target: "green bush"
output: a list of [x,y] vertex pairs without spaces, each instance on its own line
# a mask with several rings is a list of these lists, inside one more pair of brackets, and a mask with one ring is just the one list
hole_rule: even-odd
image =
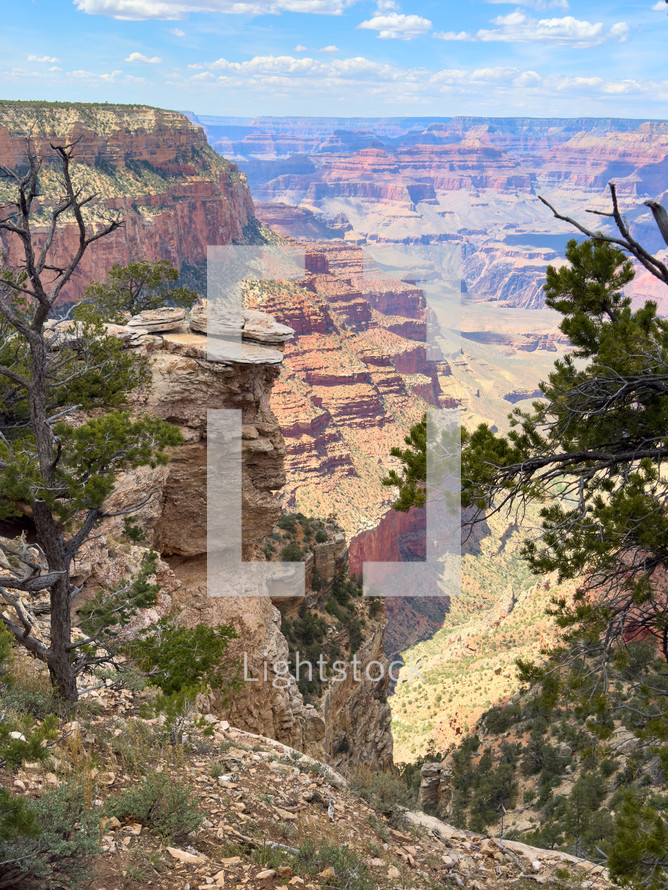
[[[0,724],[0,765],[7,765],[11,767],[19,767],[23,761],[43,761],[49,754],[49,749],[42,744],[47,740],[54,740],[57,736],[57,717],[52,714],[45,717],[41,724],[34,725],[34,721],[29,717],[25,717],[21,720],[3,720]],[[19,733],[21,737],[12,739],[11,733]]]
[[396,768],[385,772],[375,771],[367,767],[360,767],[351,778],[350,787],[352,792],[366,801],[373,809],[382,814],[396,825],[401,823],[404,818],[404,810],[416,807],[417,790],[410,787],[402,772]]
[[120,819],[133,819],[142,823],[164,839],[171,841],[184,839],[188,834],[200,826],[204,817],[198,810],[197,800],[189,790],[180,784],[171,780],[168,774],[151,771],[144,779],[140,786],[126,789],[121,795],[107,801],[107,813]]
[[15,890],[38,887],[42,890],[56,890],[60,888],[74,888],[90,877],[92,856],[98,851],[99,819],[86,807],[83,789],[73,781],[49,792],[45,792],[35,802],[13,797],[4,789],[0,789],[0,888]]
[[294,534],[296,531],[296,520],[295,516],[289,515],[284,515],[278,520],[277,527],[283,530],[290,532]]
[[282,548],[280,555],[280,560],[286,562],[298,562],[302,560],[302,548],[295,542],[290,542]]
[[330,843],[324,843],[317,847],[314,841],[309,838],[301,844],[294,858],[294,862],[296,870],[304,870],[313,875],[318,874],[329,867],[334,871],[334,877],[325,879],[321,886],[336,888],[340,890],[375,890],[376,882],[373,878],[368,867],[361,857],[347,846],[340,846]]

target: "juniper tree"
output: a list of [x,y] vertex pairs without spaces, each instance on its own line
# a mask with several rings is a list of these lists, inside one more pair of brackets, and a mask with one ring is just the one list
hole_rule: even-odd
[[176,286],[179,276],[178,270],[166,260],[151,262],[144,260],[136,260],[125,266],[114,264],[108,272],[104,281],[94,282],[86,289],[82,306],[86,306],[102,317],[114,321],[124,321],[127,316],[169,304],[179,307],[190,308],[198,298],[197,292],[188,288]]
[[[35,542],[0,540],[0,549],[10,570],[0,570],[0,620],[18,643],[47,665],[54,688],[64,700],[77,700],[77,676],[98,660],[93,651],[97,636],[72,641],[72,601],[77,592],[70,579],[73,560],[105,514],[105,503],[119,471],[165,461],[164,447],[180,442],[180,432],[165,422],[146,416],[133,417],[123,406],[128,392],[143,382],[147,367],[122,348],[121,342],[107,335],[100,319],[89,315],[64,332],[52,324],[57,305],[91,243],[111,235],[123,222],[112,217],[92,231],[84,216],[95,195],[86,192],[71,161],[77,144],[51,146],[54,154],[47,159],[57,172],[59,195],[46,200],[40,189],[42,162],[29,145],[23,169],[1,168],[1,175],[14,194],[0,216],[0,231],[13,249],[0,270],[0,516],[26,513],[33,519]],[[38,636],[32,602],[47,597],[51,631],[47,640]],[[73,251],[63,260],[63,223],[73,227],[76,235]]]
[[[531,502],[540,505],[542,535],[525,543],[524,555],[537,573],[557,571],[561,579],[577,579],[580,589],[574,610],[561,609],[563,624],[587,622],[603,633],[606,647],[621,639],[653,633],[668,659],[668,596],[664,577],[668,564],[668,486],[663,468],[668,452],[668,322],[658,316],[656,303],[649,301],[635,311],[623,290],[635,276],[629,253],[661,280],[668,284],[668,268],[633,239],[619,211],[615,189],[612,185],[613,211],[620,237],[596,233],[558,213],[590,237],[584,243],[568,242],[565,267],[548,267],[545,287],[546,303],[563,316],[560,328],[574,346],[540,385],[542,396],[529,412],[518,408],[509,417],[511,428],[507,435],[496,433],[485,423],[472,432],[462,430],[462,505],[469,508],[466,526],[482,521],[493,511],[523,511]],[[424,422],[412,427],[405,451],[393,450],[403,463],[403,472],[391,474],[385,482],[399,487],[397,510],[424,503],[426,476]]]

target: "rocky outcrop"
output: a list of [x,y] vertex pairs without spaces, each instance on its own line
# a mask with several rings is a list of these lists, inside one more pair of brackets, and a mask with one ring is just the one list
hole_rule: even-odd
[[[241,728],[271,736],[306,751],[321,752],[325,726],[322,716],[305,704],[292,676],[274,682],[288,656],[288,646],[280,630],[280,615],[268,596],[246,597],[211,597],[207,595],[206,463],[207,409],[240,409],[244,449],[242,472],[243,558],[249,560],[257,556],[258,542],[272,530],[281,513],[275,494],[284,482],[284,443],[269,403],[271,388],[279,373],[282,355],[275,347],[285,342],[285,326],[275,324],[273,343],[268,317],[260,312],[245,319],[244,342],[247,337],[250,355],[209,361],[206,336],[190,332],[186,323],[176,332],[135,336],[133,346],[149,360],[151,383],[133,396],[132,408],[176,423],[183,433],[184,443],[172,449],[168,465],[125,474],[108,503],[111,510],[144,501],[135,518],[148,537],[146,543],[161,554],[159,584],[169,598],[161,600],[161,613],[178,608],[188,623],[234,624],[239,638],[230,646],[230,657],[246,665],[247,680],[228,706],[212,699],[211,706]],[[129,567],[121,542],[121,518],[104,521],[101,537],[90,541],[79,570],[88,592],[108,581],[112,571],[121,573]]]
[[393,745],[390,727],[392,716],[387,694],[390,681],[389,664],[384,651],[384,629],[381,624],[370,639],[355,655],[355,662],[349,666],[343,681],[331,683],[325,695],[322,709],[326,728],[323,745],[328,756],[328,761],[338,768],[344,767],[348,769],[364,764],[382,768],[391,766]]
[[421,777],[418,796],[418,805],[421,810],[430,813],[441,807],[444,816],[447,812],[447,807],[452,795],[452,774],[451,765],[444,762],[423,763],[421,770]]
[[[286,337],[293,332],[260,310],[245,310],[241,332],[243,351],[235,349],[226,356],[224,342],[218,342],[215,361],[207,351],[207,337],[191,328],[206,325],[206,305],[201,305],[191,318],[180,321],[180,328],[158,333],[147,330],[147,325],[175,325],[174,312],[160,310],[132,318],[125,327],[109,326],[111,330],[147,359],[151,374],[150,383],[132,397],[132,408],[177,424],[183,435],[184,443],[171,449],[168,465],[141,469],[123,476],[108,503],[111,512],[142,502],[134,518],[147,536],[145,545],[128,547],[122,540],[122,516],[105,520],[100,534],[87,545],[78,564],[76,581],[85,585],[82,601],[98,587],[137,569],[146,545],[159,552],[157,580],[161,589],[158,607],[144,614],[135,629],[150,626],[159,616],[178,609],[187,623],[233,624],[239,637],[229,647],[229,658],[242,666],[243,686],[225,703],[212,694],[208,706],[235,726],[276,739],[311,754],[328,755],[340,765],[363,762],[391,763],[390,710],[386,700],[387,677],[379,683],[363,674],[370,661],[384,663],[382,622],[376,622],[356,658],[363,677],[358,683],[352,671],[344,684],[333,684],[322,702],[306,704],[294,677],[288,672],[289,646],[281,631],[281,615],[269,594],[248,597],[207,595],[207,412],[211,409],[239,409],[242,422],[242,554],[245,561],[263,558],[258,543],[272,532],[282,512],[276,494],[285,482],[283,437],[270,405],[271,390],[280,373]],[[317,570],[322,583],[330,583],[348,555],[344,536],[339,532],[313,545],[313,554],[306,567],[307,584]]]
[[[140,258],[152,261],[166,259],[179,268],[185,263],[193,265],[205,263],[207,246],[243,242],[245,230],[254,222],[253,203],[244,177],[235,166],[211,149],[202,130],[181,114],[142,106],[21,104],[0,102],[0,163],[14,169],[25,159],[26,135],[30,132],[33,147],[45,165],[45,204],[58,197],[51,167],[55,157],[50,145],[77,142],[73,152],[73,169],[76,180],[82,182],[86,191],[100,196],[87,211],[87,218],[93,228],[110,216],[121,215],[125,226],[90,246],[62,296],[64,303],[77,301],[90,281],[102,278],[114,262],[123,265]],[[72,255],[78,236],[72,224],[60,228],[54,245],[56,261]],[[12,241],[1,241],[11,260],[15,249]]]

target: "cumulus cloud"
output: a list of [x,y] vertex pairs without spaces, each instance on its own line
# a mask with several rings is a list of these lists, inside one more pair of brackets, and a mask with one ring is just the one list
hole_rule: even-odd
[[467,40],[489,42],[528,43],[551,42],[580,48],[597,46],[609,40],[623,41],[628,37],[629,27],[625,22],[615,23],[606,31],[602,22],[593,23],[568,16],[560,18],[536,19],[517,9],[510,14],[496,17],[491,21],[496,28],[479,30],[474,36],[464,32],[438,32],[434,36],[445,41],[460,40]]
[[125,60],[126,62],[137,63],[158,64],[162,62],[162,60],[159,56],[148,57],[142,53],[138,52],[132,52]]
[[174,36],[180,38],[182,38],[186,36],[186,32],[179,28],[172,28],[171,30],[170,28],[170,33]]
[[223,58],[210,62],[193,64],[188,66],[191,70],[206,70],[216,72],[224,72],[224,77],[231,73],[261,79],[263,83],[268,83],[271,77],[302,78],[311,79],[315,77],[324,82],[327,78],[368,78],[373,77],[390,80],[403,75],[402,70],[390,65],[373,61],[362,57],[352,57],[344,59],[331,59],[325,60],[308,57],[296,58],[292,56],[257,56],[242,62],[234,62]]
[[190,65],[186,76],[174,74],[169,85],[211,91],[214,96],[217,90],[234,89],[264,94],[269,90],[305,100],[316,97],[318,101],[347,101],[363,94],[391,108],[399,101],[427,107],[435,102],[476,103],[491,110],[503,103],[522,105],[544,115],[549,107],[549,113],[567,115],[574,102],[591,114],[604,113],[613,107],[625,98],[632,103],[643,97],[656,101],[668,99],[668,80],[657,83],[564,74],[543,75],[533,70],[507,66],[431,69],[423,67],[404,68],[358,56],[346,58],[306,57],[263,55],[236,62],[224,58]]
[[307,51],[307,47],[301,44],[299,44],[294,48],[294,52],[303,52]]
[[283,11],[305,13],[339,15],[357,0],[74,0],[77,9],[87,14],[108,16],[123,20],[183,20],[191,13],[252,14],[257,15]]
[[398,3],[393,0],[377,0],[377,13],[382,13],[390,11],[399,9]]
[[394,12],[384,14],[378,14],[357,26],[358,28],[378,31],[378,37],[382,39],[398,39],[411,40],[427,33],[433,28],[430,20],[417,15],[407,15]]
[[661,11],[666,9],[666,7],[665,0],[658,0],[658,2],[654,3],[652,7],[651,7],[653,11]]
[[28,62],[49,63],[54,64],[59,62],[58,58],[45,55],[41,56],[35,55],[28,55]]
[[339,48],[334,45],[329,45],[317,50],[322,53],[334,54],[340,52]]

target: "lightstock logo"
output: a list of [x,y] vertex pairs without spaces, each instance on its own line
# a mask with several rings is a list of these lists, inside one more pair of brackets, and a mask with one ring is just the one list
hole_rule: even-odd
[[[207,451],[207,584],[209,597],[305,596],[305,565],[300,562],[242,562],[242,433],[241,410],[208,410]],[[426,559],[421,562],[363,562],[364,596],[399,597],[456,596],[460,591],[460,420],[458,410],[432,408],[427,413],[427,454]],[[253,363],[282,360],[281,353],[266,346],[260,347],[243,339],[243,289],[267,282],[303,279],[305,272],[305,254],[299,247],[271,246],[259,247],[209,247],[207,258],[207,354],[210,361]],[[459,252],[449,244],[364,248],[363,278],[368,279],[389,278],[416,283],[425,293],[427,308],[427,359],[443,363],[460,349],[461,314]],[[343,679],[339,670],[333,681]]]

